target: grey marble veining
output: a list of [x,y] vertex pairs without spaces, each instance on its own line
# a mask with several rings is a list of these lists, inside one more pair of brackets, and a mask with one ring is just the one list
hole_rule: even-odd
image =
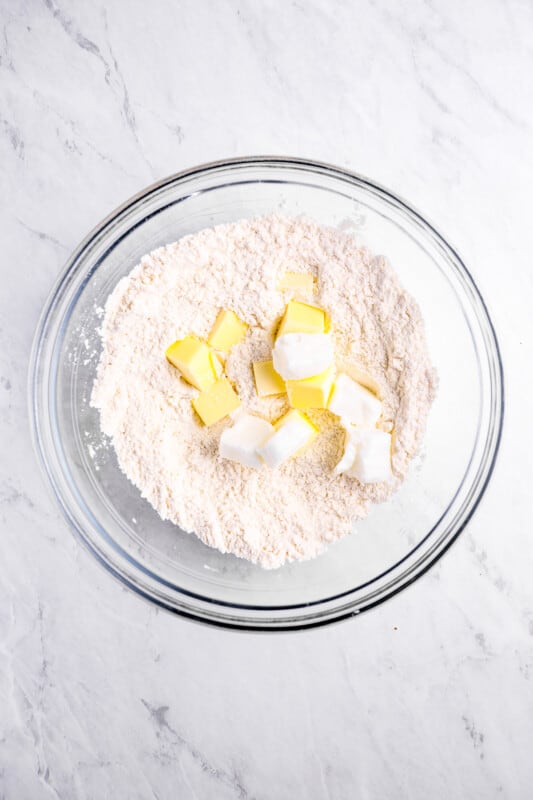
[[[309,2],[210,0],[84,3],[79,0],[0,0],[0,162],[2,239],[0,317],[0,798],[217,798],[529,798],[533,779],[533,616],[531,514],[531,350],[533,126],[533,5],[519,0],[479,3],[433,1]],[[31,449],[26,403],[27,358],[40,308],[68,253],[94,224],[119,203],[155,179],[199,162],[252,153],[300,155],[345,165],[384,183],[424,211],[456,244],[486,295],[499,331],[507,375],[507,418],[501,456],[490,488],[471,524],[442,562],[415,585],[383,607],[350,623],[311,633],[273,637],[238,635],[196,626],[156,611],[111,580],[75,542],[44,487]]]

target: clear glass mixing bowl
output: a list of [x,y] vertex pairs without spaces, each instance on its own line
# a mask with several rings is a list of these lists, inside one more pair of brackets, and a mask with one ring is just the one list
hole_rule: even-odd
[[[284,158],[246,158],[203,166],[172,176],[135,196],[101,223],[71,256],[48,300],[36,333],[30,372],[30,404],[36,450],[60,507],[77,535],[110,573],[150,601],[186,617],[232,628],[279,630],[316,626],[355,615],[389,598],[425,572],[446,550],[469,521],[489,481],[499,443],[503,414],[503,377],[498,345],[485,304],[462,260],[432,225],[402,200],[367,179],[329,165]],[[398,494],[357,525],[355,531],[316,560],[268,571],[214,550],[160,518],[118,468],[113,448],[102,446],[98,413],[88,404],[100,350],[100,311],[113,288],[148,251],[206,227],[273,212],[292,215],[305,214],[324,224],[351,230],[376,252],[388,255],[404,286],[416,297],[425,318],[430,352],[440,378],[439,394],[430,415],[423,451]]]

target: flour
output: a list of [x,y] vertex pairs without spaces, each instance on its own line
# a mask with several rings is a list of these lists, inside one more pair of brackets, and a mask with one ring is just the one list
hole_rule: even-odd
[[[374,503],[384,501],[405,476],[410,460],[419,449],[437,380],[428,358],[423,323],[417,304],[402,288],[387,261],[359,246],[352,235],[320,226],[309,220],[270,216],[206,229],[146,255],[127,277],[121,280],[107,301],[102,327],[103,349],[91,401],[100,410],[102,431],[111,437],[122,470],[160,514],[211,546],[273,569],[290,560],[313,558],[328,545],[351,531],[353,521],[365,517]],[[226,362],[226,373],[236,387],[244,409],[262,414],[272,422],[288,409],[286,397],[257,398],[250,362],[271,357],[272,331],[292,293],[278,291],[279,277],[287,271],[313,273],[319,290],[312,297],[296,294],[297,299],[310,300],[329,312],[332,319],[338,369],[358,378],[370,375],[383,402],[382,428],[394,431],[392,463],[395,480],[390,484],[361,485],[357,480],[332,472],[343,451],[343,432],[332,413],[318,410],[308,412],[321,431],[307,451],[276,469],[254,470],[218,457],[218,441],[228,419],[205,429],[194,415],[190,401],[196,393],[165,360],[164,351],[171,342],[190,333],[206,338],[220,308],[230,308],[251,327],[244,341],[233,348]]]

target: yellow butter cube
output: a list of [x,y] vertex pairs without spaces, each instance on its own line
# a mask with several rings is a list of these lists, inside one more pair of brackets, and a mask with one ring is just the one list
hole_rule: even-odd
[[173,343],[166,349],[166,357],[169,362],[180,371],[184,379],[193,386],[201,391],[208,389],[215,382],[217,377],[210,349],[205,343],[191,335]]
[[299,380],[288,380],[286,383],[288,398],[291,406],[296,409],[315,408],[327,408],[332,388],[334,376],[333,368],[330,367],[318,375],[313,377]]
[[309,430],[309,434],[314,436],[319,432],[319,428],[304,414],[297,410],[291,409],[274,423],[274,428],[277,430],[282,427],[288,422],[297,421],[301,424],[305,424]]
[[209,337],[208,342],[214,349],[227,352],[236,344],[242,340],[246,334],[247,327],[246,323],[242,322],[234,312],[230,310],[224,309],[219,312]]
[[298,290],[311,293],[316,290],[316,279],[312,274],[306,273],[286,272],[281,276],[277,287],[281,290]]
[[283,379],[274,369],[272,360],[253,362],[252,367],[258,396],[263,397],[282,394],[286,391],[285,383]]
[[218,379],[223,374],[225,366],[224,362],[218,353],[214,352],[211,352],[210,355],[215,375]]
[[327,316],[324,310],[308,304],[297,301],[291,300],[287,305],[284,315],[280,323],[277,333],[278,337],[287,333],[322,333],[327,332]]
[[209,388],[201,393],[191,401],[193,408],[207,427],[222,419],[240,406],[240,399],[226,377],[219,379]]

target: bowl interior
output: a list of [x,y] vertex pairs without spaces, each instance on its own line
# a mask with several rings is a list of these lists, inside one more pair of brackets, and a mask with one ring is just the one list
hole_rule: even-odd
[[[46,397],[46,423],[37,421],[48,470],[72,523],[103,561],[139,590],[158,601],[205,618],[218,615],[231,621],[309,619],[323,612],[334,617],[349,605],[355,612],[383,594],[390,594],[421,571],[466,520],[486,479],[488,444],[494,437],[494,357],[487,353],[491,330],[482,302],[455,256],[427,224],[390,195],[365,181],[295,165],[248,164],[201,171],[170,181],[137,198],[97,230],[79,250],[56,294],[41,339],[39,379]],[[430,356],[439,374],[439,393],[431,412],[422,453],[414,460],[407,480],[395,496],[356,525],[352,535],[333,545],[319,559],[268,571],[206,547],[195,537],[162,520],[119,469],[113,449],[100,431],[99,415],[88,403],[100,353],[99,325],[106,297],[146,252],[208,226],[272,212],[309,216],[323,224],[342,227],[376,252],[388,257],[404,285],[418,301],[425,319]]]

